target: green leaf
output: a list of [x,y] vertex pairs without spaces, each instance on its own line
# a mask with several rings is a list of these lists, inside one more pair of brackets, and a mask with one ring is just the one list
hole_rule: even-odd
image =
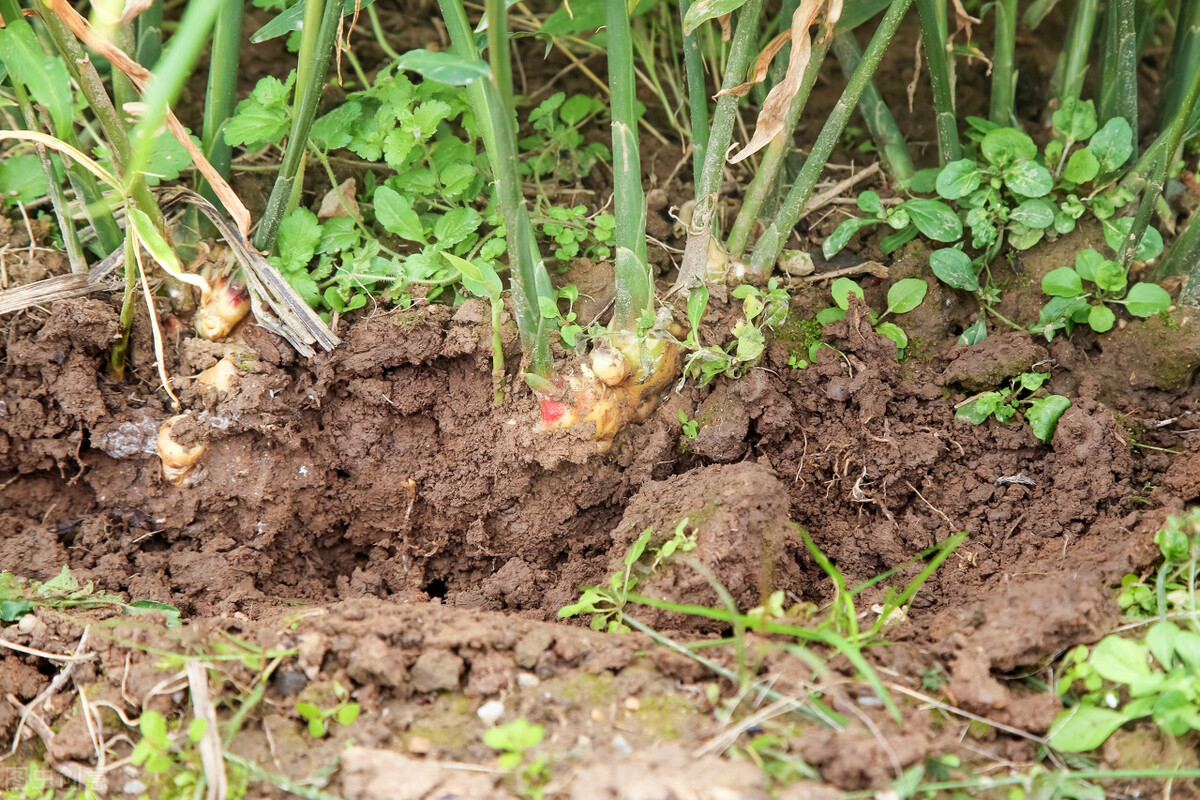
[[970,291],[979,291],[979,286],[977,273],[969,256],[955,248],[945,248],[934,251],[930,256],[930,266],[935,275],[944,283],[954,288]]
[[335,715],[335,719],[343,726],[349,726],[358,718],[361,709],[359,703],[348,703],[338,709]]
[[6,152],[0,160],[0,194],[6,205],[27,204],[47,195],[49,190],[41,160],[37,155],[16,155]]
[[1096,272],[1102,262],[1105,260],[1099,252],[1093,249],[1085,249],[1080,251],[1076,254],[1075,267],[1076,271],[1083,280],[1095,281]]
[[1023,160],[1013,164],[1006,169],[1003,176],[1005,184],[1012,192],[1027,197],[1043,197],[1053,189],[1053,178],[1045,167],[1033,161]]
[[1180,633],[1175,642],[1175,651],[1192,672],[1193,676],[1200,667],[1200,635],[1189,629]]
[[286,216],[280,224],[278,239],[278,261],[282,263],[278,266],[284,272],[306,268],[313,258],[321,240],[321,227],[315,215],[306,208],[300,207]]
[[1050,376],[1050,373],[1034,372],[1027,372],[1021,374],[1018,378],[1018,382],[1022,390],[1030,392],[1035,392],[1040,388]]
[[139,729],[144,739],[153,747],[157,749],[165,747],[169,744],[166,721],[162,714],[153,710],[145,710],[141,715],[139,721]]
[[326,220],[320,227],[320,238],[317,252],[323,254],[331,254],[351,249],[357,246],[360,240],[360,233],[353,218],[346,216],[338,216]]
[[955,413],[955,420],[967,421],[977,425],[986,421],[1003,403],[1004,397],[1002,393],[993,391],[984,393],[964,404]]
[[[443,251],[442,255],[460,272],[463,285],[470,293],[476,296],[489,298],[491,302],[499,302],[503,289],[502,283],[493,268],[485,262],[472,262],[451,253]],[[557,316],[557,306],[555,306],[555,316]]]
[[981,151],[990,163],[998,166],[1022,160],[1030,160],[1036,157],[1037,149],[1032,139],[1025,133],[1013,128],[999,128],[989,132],[985,135],[981,144]]
[[907,313],[920,305],[928,291],[928,285],[924,280],[916,278],[907,278],[899,281],[890,288],[887,295],[888,311],[897,314]]
[[546,18],[540,29],[540,33],[552,37],[576,36],[576,35],[593,31],[606,25],[606,0],[572,0],[569,6],[565,5]]
[[843,320],[845,317],[845,310],[836,306],[830,308],[824,309],[815,315],[815,320],[823,326],[834,322]]
[[1099,674],[1105,679],[1131,687],[1145,681],[1151,676],[1152,671],[1147,659],[1149,651],[1145,644],[1140,643],[1114,635],[1108,635],[1097,644],[1092,655],[1091,662]]
[[1096,267],[1094,281],[1100,289],[1109,292],[1123,292],[1127,285],[1128,280],[1126,270],[1116,261],[1104,260]]
[[701,322],[706,309],[709,297],[707,286],[701,283],[690,291],[687,304],[687,313],[693,336],[698,336]]
[[830,258],[846,246],[849,241],[858,230],[878,224],[878,220],[862,218],[848,218],[841,223],[830,236],[826,238],[822,245],[822,251],[826,259]]
[[1023,202],[1011,211],[1009,219],[1035,229],[1043,229],[1050,226],[1053,222],[1056,209],[1053,203],[1044,198],[1033,198]]
[[193,718],[189,724],[188,729],[188,739],[193,743],[199,742],[204,736],[207,730],[208,720],[204,718]]
[[26,615],[33,612],[35,606],[32,601],[22,599],[20,600],[6,600],[0,601],[0,622],[11,623],[19,620]]
[[1171,304],[1170,295],[1161,287],[1154,283],[1139,282],[1132,287],[1123,302],[1130,314],[1139,317],[1147,317],[1167,310]]
[[491,77],[491,72],[487,63],[479,59],[471,60],[465,59],[452,53],[418,49],[405,52],[395,63],[398,68],[415,72],[427,79],[450,85],[465,86],[477,80]]
[[291,112],[290,97],[297,73],[293,70],[284,83],[271,75],[260,79],[248,98],[238,104],[233,115],[225,125],[224,136],[226,143],[232,146],[243,145],[251,146],[263,143],[278,144],[291,128]]
[[1061,267],[1051,271],[1043,277],[1041,285],[1043,293],[1053,296],[1070,298],[1077,297],[1083,294],[1082,282],[1080,276],[1072,267]]
[[982,180],[982,175],[975,161],[971,159],[963,159],[946,164],[938,174],[935,184],[937,193],[943,198],[953,200],[963,198],[978,189]]
[[956,343],[960,345],[974,345],[986,338],[987,334],[986,320],[982,317],[980,317],[960,335]]
[[1025,413],[1025,418],[1029,423],[1032,431],[1037,438],[1044,443],[1049,443],[1053,436],[1060,417],[1071,404],[1069,399],[1060,395],[1048,395],[1032,401]]
[[323,713],[315,704],[308,702],[297,702],[295,708],[300,717],[307,720],[322,719]]
[[907,200],[902,206],[909,214],[913,223],[923,235],[938,242],[953,242],[962,237],[963,230],[962,223],[957,214],[946,204],[936,200],[924,199]]
[[1072,96],[1065,99],[1061,108],[1052,114],[1052,121],[1055,129],[1074,142],[1087,141],[1097,130],[1097,118],[1092,100],[1082,101]]
[[45,107],[49,111],[55,130],[60,137],[73,128],[74,109],[70,78],[65,65],[61,59],[47,54],[29,23],[22,16],[7,21],[7,27],[0,29],[0,60],[7,69],[11,80],[23,84],[28,88],[31,99]]
[[904,350],[908,344],[908,338],[905,332],[898,326],[891,322],[886,321],[879,324],[876,328],[876,333],[880,334],[890,339],[895,342],[899,350]]
[[410,201],[388,186],[379,186],[374,193],[374,202],[376,218],[387,231],[408,240],[424,244],[426,241],[424,228]]
[[831,287],[831,293],[834,301],[840,309],[845,310],[849,308],[849,295],[853,293],[860,298],[864,298],[864,294],[862,289],[855,282],[848,278],[843,277],[835,280]]
[[599,101],[592,97],[584,94],[578,94],[570,97],[564,102],[559,111],[559,115],[563,122],[569,125],[577,125],[590,115],[601,110],[603,106]]
[[[271,39],[301,31],[303,27],[304,2],[300,2],[289,7],[260,28],[250,38],[251,43],[260,43]],[[365,8],[375,2],[375,0],[358,0],[357,5],[354,0],[341,0],[343,4],[343,16]],[[340,0],[328,0],[333,3]]]
[[723,16],[736,10],[745,4],[746,0],[698,0],[689,7],[682,24],[684,36],[690,35],[699,25],[708,20]]
[[323,738],[326,733],[326,726],[323,718],[309,718],[307,726],[311,738]]
[[1111,330],[1115,323],[1115,315],[1107,306],[1101,305],[1094,305],[1090,307],[1087,320],[1088,324],[1093,331],[1097,333],[1103,333]]
[[1181,630],[1173,623],[1165,620],[1157,622],[1148,629],[1145,640],[1147,646],[1154,657],[1164,669],[1170,670],[1177,643]]
[[465,206],[459,206],[453,208],[438,218],[434,225],[433,235],[438,244],[444,248],[450,248],[466,240],[474,234],[482,224],[482,217],[475,209]]
[[1084,752],[1097,748],[1113,733],[1130,719],[1125,713],[1092,705],[1081,704],[1060,712],[1051,726],[1049,733],[1049,741],[1054,748],[1066,752]]
[[1063,177],[1076,184],[1086,183],[1096,178],[1100,170],[1100,163],[1096,156],[1088,149],[1082,149],[1072,153],[1063,172]]
[[859,194],[856,201],[858,208],[866,213],[877,214],[881,211],[882,207],[879,195],[873,191],[868,190]]
[[1133,153],[1133,131],[1128,121],[1122,117],[1114,117],[1106,122],[1104,126],[1092,137],[1087,148],[1097,159],[1103,173],[1111,173],[1123,166]]
[[164,614],[166,627],[171,628],[181,626],[181,613],[179,609],[172,605],[155,601],[145,600],[138,600],[129,604],[129,610],[135,614],[148,611],[160,612]]
[[530,748],[537,746],[544,738],[545,731],[543,726],[528,722],[524,717],[519,717],[511,722],[485,730],[482,741],[490,748],[511,753],[522,753]]

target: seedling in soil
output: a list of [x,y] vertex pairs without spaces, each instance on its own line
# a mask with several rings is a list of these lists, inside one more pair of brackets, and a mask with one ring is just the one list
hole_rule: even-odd
[[681,428],[683,436],[690,440],[694,440],[698,437],[699,423],[698,419],[689,419],[686,411],[680,410],[678,413],[678,418],[681,424]]
[[1115,635],[1106,636],[1090,651],[1085,644],[1069,653],[1059,691],[1066,695],[1074,685],[1084,688],[1073,706],[1061,712],[1050,731],[1050,743],[1059,749],[1076,753],[1097,748],[1116,730],[1129,721],[1149,717],[1160,730],[1175,737],[1200,729],[1200,628],[1195,621],[1197,566],[1200,562],[1200,510],[1193,509],[1182,516],[1171,518],[1155,537],[1164,558],[1156,579],[1157,618],[1139,641]]
[[361,709],[358,703],[350,701],[348,692],[339,682],[333,681],[333,691],[338,704],[325,710],[310,702],[296,702],[295,708],[298,715],[306,721],[309,734],[313,739],[322,738],[327,734],[329,722],[333,720],[345,727],[351,725],[358,717]]
[[[887,298],[888,308],[880,315],[873,310],[869,310],[869,319],[876,333],[893,340],[897,346],[898,356],[902,360],[909,342],[907,334],[896,324],[884,319],[890,314],[898,315],[910,312],[921,304],[928,291],[928,285],[923,279],[907,278],[896,282],[889,290]],[[831,294],[836,306],[817,313],[816,320],[824,326],[843,319],[849,307],[849,297],[853,294],[863,300],[864,296],[862,288],[849,278],[837,278],[831,286]],[[810,361],[815,360],[816,350],[825,343],[817,342],[810,349]]]
[[[1049,342],[1060,329],[1069,335],[1076,324],[1086,324],[1097,333],[1107,332],[1115,325],[1116,317],[1109,305],[1123,306],[1132,316],[1144,318],[1167,310],[1171,304],[1170,295],[1156,283],[1138,282],[1129,288],[1127,271],[1119,262],[1106,259],[1096,250],[1086,249],[1077,253],[1074,267],[1061,267],[1047,273],[1042,280],[1042,291],[1053,297],[1040,312],[1039,320],[1029,328],[1034,334],[1042,334]],[[1085,288],[1085,282],[1095,285],[1090,291]]]
[[[611,632],[627,632],[631,629],[622,621],[621,614],[631,592],[641,580],[656,573],[663,563],[676,554],[689,552],[696,547],[695,532],[688,533],[689,518],[685,518],[677,524],[672,537],[656,548],[648,548],[654,530],[652,526],[643,531],[631,546],[624,559],[625,569],[611,577],[608,587],[587,587],[582,590],[580,600],[559,610],[558,617],[564,618],[586,614],[592,615],[590,625],[593,629]],[[647,563],[643,563],[643,556],[648,556]]]
[[689,352],[684,362],[683,377],[696,379],[700,386],[704,386],[720,375],[736,378],[743,376],[758,363],[765,349],[766,342],[764,331],[781,326],[786,319],[790,301],[786,290],[772,277],[764,291],[749,285],[738,286],[730,294],[743,302],[743,316],[731,330],[733,341],[726,346],[703,346],[699,339],[699,326],[707,305],[709,296],[707,286],[699,285],[692,290],[688,303],[688,316],[691,327],[688,337],[681,343],[682,349]]
[[508,723],[490,728],[483,735],[483,741],[490,748],[500,751],[499,767],[515,774],[517,792],[523,797],[540,798],[544,795],[544,785],[550,778],[548,759],[544,754],[530,759],[530,752],[544,740],[545,730],[541,725],[531,723],[522,716]]
[[1067,397],[1053,394],[1037,395],[1045,381],[1050,377],[1050,373],[1026,372],[1011,380],[1007,389],[979,394],[959,405],[954,418],[978,425],[993,416],[1002,423],[1010,423],[1019,412],[1028,422],[1033,433],[1042,443],[1049,443],[1053,436],[1060,417],[1071,404]]
[[15,622],[40,607],[61,611],[98,609],[107,607],[119,609],[131,615],[143,615],[153,612],[161,612],[165,617],[165,624],[169,627],[177,627],[181,624],[179,610],[173,606],[155,601],[141,600],[127,603],[122,597],[95,589],[91,581],[81,586],[65,565],[58,575],[45,582],[20,578],[8,572],[0,573],[0,622],[7,623]]

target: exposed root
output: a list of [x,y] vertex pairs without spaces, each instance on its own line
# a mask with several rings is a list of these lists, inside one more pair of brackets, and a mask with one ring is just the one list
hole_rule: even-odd
[[[609,385],[588,365],[580,364],[558,377],[555,382],[557,390],[554,394],[538,393],[542,414],[541,430],[556,430],[588,423],[596,424],[593,436],[601,453],[608,450],[617,432],[628,423],[644,421],[659,405],[663,393],[677,378],[680,367],[679,346],[664,340],[643,343],[639,349],[646,357],[628,360],[639,365],[622,380],[614,385]],[[618,347],[625,358],[629,358],[631,348]]]

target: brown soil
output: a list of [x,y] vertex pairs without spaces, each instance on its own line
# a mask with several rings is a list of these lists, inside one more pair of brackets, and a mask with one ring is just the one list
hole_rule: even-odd
[[[199,342],[164,304],[168,367],[190,420],[176,431],[207,449],[179,487],[164,480],[155,448],[159,426],[173,414],[158,386],[146,318],[135,324],[130,375],[117,382],[104,369],[118,320],[110,298],[69,301],[7,319],[0,399],[0,570],[46,581],[67,565],[82,583],[179,607],[189,624],[170,630],[103,610],[64,616],[45,608],[0,632],[5,641],[57,654],[75,649],[84,633],[94,658],[70,669],[113,736],[146,709],[183,716],[187,682],[165,652],[205,657],[218,713],[231,714],[273,655],[223,662],[231,637],[280,654],[265,693],[231,748],[275,777],[257,776],[253,797],[302,781],[344,798],[507,797],[523,789],[479,738],[490,721],[522,717],[546,727],[547,796],[581,798],[762,798],[823,798],[836,789],[880,789],[922,759],[955,753],[966,763],[1030,764],[1059,703],[1027,678],[1051,682],[1047,665],[1068,647],[1097,640],[1117,624],[1112,586],[1154,560],[1153,534],[1166,515],[1200,499],[1200,322],[1194,310],[1047,344],[1021,333],[996,333],[971,349],[952,344],[978,312],[971,300],[932,281],[925,305],[903,321],[912,343],[903,362],[891,341],[873,333],[857,303],[807,370],[787,366],[804,348],[804,323],[828,303],[826,289],[797,286],[791,316],[759,366],[744,379],[670,391],[649,421],[628,427],[604,455],[580,432],[536,434],[536,404],[511,373],[505,404],[493,405],[489,317],[480,302],[370,313],[341,324],[342,347],[303,363],[273,335],[248,323],[226,344]],[[868,654],[903,707],[897,726],[843,658],[817,647],[817,661],[777,637],[746,634],[744,653],[727,646],[698,651],[726,670],[765,677],[783,695],[803,697],[815,688],[848,723],[835,732],[786,707],[755,721],[761,699],[641,633],[601,634],[554,618],[586,585],[606,585],[644,529],[657,548],[684,522],[697,547],[638,584],[637,592],[676,602],[749,610],[781,590],[788,604],[822,615],[838,590],[803,545],[799,524],[853,588],[962,530],[970,534]],[[0,751],[12,746],[23,706],[44,693],[14,764],[39,756],[63,771],[96,767],[93,732],[52,660],[0,648]],[[1033,367],[1052,370],[1051,388],[1073,400],[1048,446],[1022,425],[956,423],[955,404]],[[1088,228],[1027,255],[1001,311],[1023,323],[1036,317],[1039,276],[1097,235]],[[682,154],[666,147],[649,159],[650,232],[670,247],[682,244],[668,210],[691,191],[669,178]],[[294,703],[335,706],[340,685],[364,710],[356,723],[311,739]],[[730,634],[722,621],[637,607],[634,618],[682,641]],[[23,252],[25,233],[0,220],[10,283],[61,271],[62,264]],[[752,736],[766,723],[786,732],[778,746],[790,771],[777,782],[746,758]],[[945,703],[1025,733],[1003,733],[908,698],[932,676]],[[854,596],[866,626],[889,590],[916,575],[919,562]],[[242,373],[228,394],[194,384],[194,376],[226,355]],[[891,265],[891,279],[928,275],[926,254],[914,243]],[[103,789],[138,794],[139,770],[121,765],[103,774]],[[881,308],[888,282],[864,280],[870,305]],[[833,103],[841,87],[822,82],[813,104]],[[679,412],[700,423],[695,439],[682,435]],[[511,324],[504,341],[511,366],[520,354]],[[1105,763],[1137,767],[1114,744]],[[813,242],[831,223],[812,222]],[[966,70],[964,86],[984,83]],[[654,256],[669,271],[669,251]]]

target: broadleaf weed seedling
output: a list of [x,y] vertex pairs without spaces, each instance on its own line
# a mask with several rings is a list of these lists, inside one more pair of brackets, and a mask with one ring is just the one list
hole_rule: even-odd
[[1061,416],[1071,404],[1068,397],[1053,394],[1037,395],[1045,381],[1050,377],[1050,373],[1026,372],[1011,380],[1007,389],[982,393],[962,403],[955,412],[955,419],[980,425],[993,416],[1002,423],[1010,423],[1019,412],[1029,424],[1034,435],[1045,444],[1051,441]]
[[[1112,330],[1117,318],[1108,305],[1122,305],[1132,316],[1144,318],[1167,310],[1171,304],[1170,294],[1156,283],[1138,282],[1129,288],[1127,270],[1117,261],[1106,259],[1095,249],[1085,249],[1076,253],[1075,267],[1060,267],[1049,272],[1042,278],[1042,291],[1053,298],[1041,310],[1038,321],[1029,327],[1031,332],[1044,335],[1049,342],[1060,329],[1069,335],[1074,325],[1086,323],[1094,332],[1101,333]],[[1094,284],[1095,288],[1088,292],[1084,282]]]
[[7,572],[0,573],[0,622],[13,623],[40,607],[63,612],[104,608],[116,608],[132,615],[142,615],[153,612],[163,613],[166,627],[177,627],[181,625],[179,609],[164,603],[145,600],[127,602],[120,596],[95,589],[91,581],[81,586],[65,565],[56,577],[44,582],[24,579]]
[[308,733],[314,739],[324,738],[328,731],[329,722],[332,720],[344,727],[351,725],[359,716],[361,709],[358,703],[350,701],[349,693],[339,682],[333,681],[333,691],[337,704],[329,708],[322,708],[315,703],[302,701],[295,704],[296,713],[306,721]]
[[1155,537],[1163,558],[1151,597],[1142,596],[1137,602],[1154,621],[1139,640],[1112,634],[1090,649],[1084,644],[1068,653],[1058,691],[1067,696],[1073,687],[1082,687],[1073,704],[1059,714],[1050,730],[1050,744],[1063,751],[1080,752],[1095,749],[1125,723],[1149,716],[1160,730],[1175,737],[1200,729],[1200,629],[1195,616],[1200,560],[1200,508],[1193,508],[1181,515],[1170,517]]
[[682,381],[692,377],[703,387],[720,375],[736,378],[743,376],[759,362],[765,350],[766,342],[764,331],[778,327],[786,321],[790,300],[787,290],[780,286],[776,278],[770,278],[765,290],[746,284],[736,287],[730,294],[743,302],[743,314],[731,330],[733,341],[724,346],[704,346],[699,341],[699,324],[707,307],[709,295],[707,287],[702,284],[695,286],[689,295],[687,310],[691,330],[681,346],[688,354],[684,360]]
[[500,751],[499,767],[514,774],[518,794],[538,800],[544,795],[545,785],[550,776],[548,757],[542,753],[530,759],[530,752],[544,740],[545,727],[530,722],[523,717],[519,717],[508,723],[490,728],[483,733],[483,741],[490,748]]
[[[876,333],[885,336],[896,343],[899,358],[903,359],[905,350],[909,343],[908,336],[900,326],[884,319],[890,314],[897,315],[907,313],[920,306],[928,292],[928,284],[922,279],[909,278],[898,281],[890,287],[887,298],[888,306],[882,314],[878,314],[873,310],[869,310],[869,319]],[[863,289],[850,278],[838,278],[831,284],[831,294],[836,306],[818,312],[815,319],[823,326],[844,319],[849,306],[849,298],[852,294],[864,299]],[[824,342],[815,342],[810,349],[810,361],[815,360],[817,348],[824,346]]]

